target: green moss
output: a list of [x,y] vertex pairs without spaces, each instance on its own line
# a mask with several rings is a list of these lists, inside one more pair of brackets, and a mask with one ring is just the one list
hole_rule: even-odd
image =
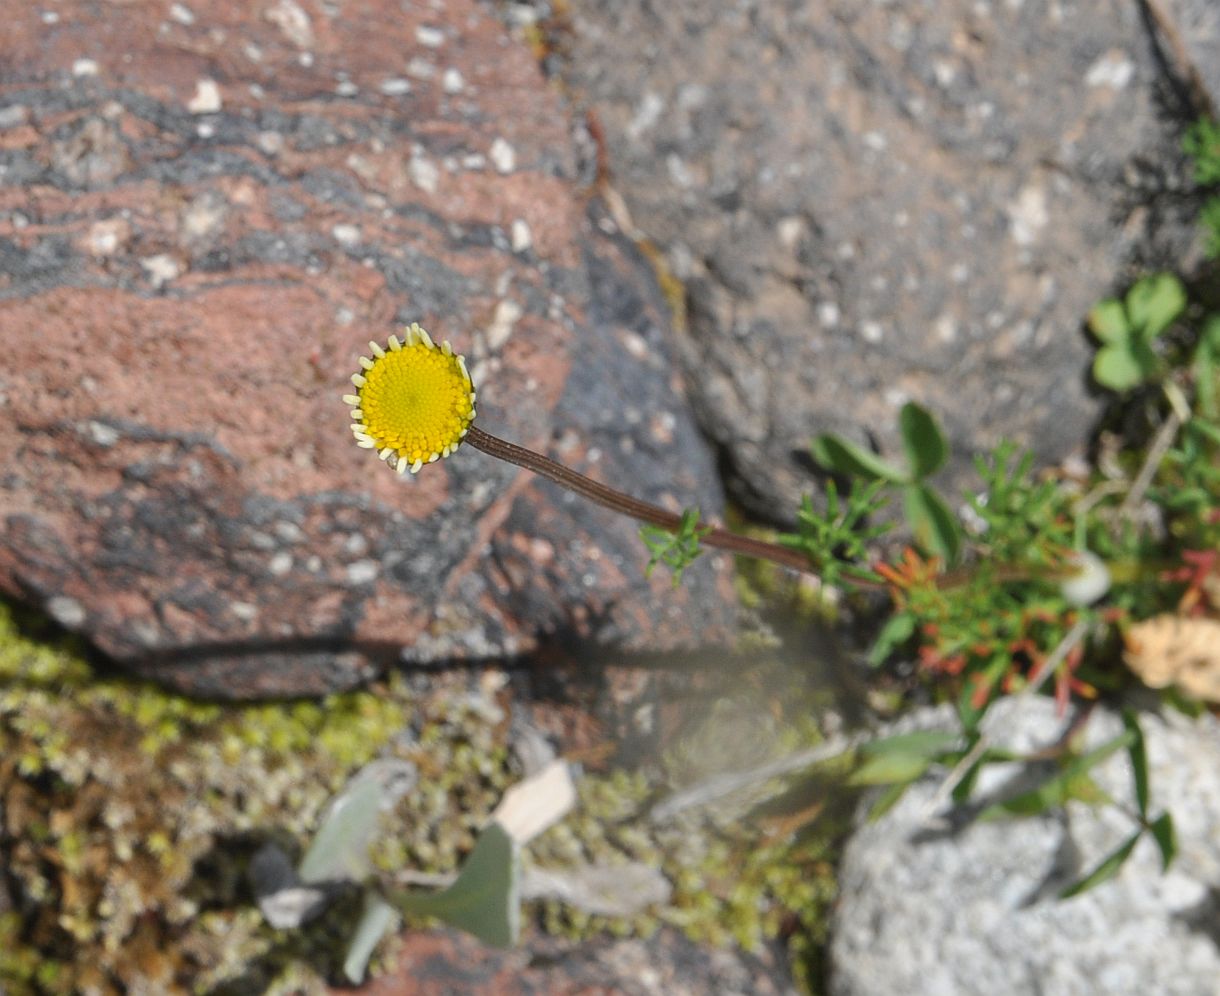
[[[469,673],[429,677],[424,694],[414,694],[402,678],[320,701],[224,706],[187,700],[147,684],[95,677],[72,640],[39,638],[19,629],[13,611],[0,603],[0,802],[6,821],[0,852],[23,915],[0,916],[0,984],[12,993],[189,989],[221,995],[240,979],[268,992],[322,992],[322,980],[337,971],[354,912],[340,908],[301,931],[273,932],[249,904],[243,883],[245,859],[270,833],[306,846],[326,804],[359,767],[378,756],[399,756],[416,764],[420,783],[400,803],[373,855],[385,875],[405,867],[434,873],[455,870],[507,787],[521,778],[508,751],[506,718]],[[773,717],[765,692],[711,701],[701,721],[674,743],[662,765],[649,772],[615,770],[582,779],[578,810],[530,847],[531,859],[548,866],[637,860],[662,870],[673,885],[672,903],[626,920],[594,916],[552,903],[538,903],[533,912],[542,927],[569,936],[649,934],[665,923],[703,941],[754,947],[770,938],[795,934],[794,950],[816,949],[834,883],[827,857],[837,824],[767,838],[769,816],[744,809],[691,816],[659,828],[647,822],[646,807],[670,785],[799,747],[817,738],[802,708]],[[765,749],[747,758],[722,753],[733,729],[770,733]]]

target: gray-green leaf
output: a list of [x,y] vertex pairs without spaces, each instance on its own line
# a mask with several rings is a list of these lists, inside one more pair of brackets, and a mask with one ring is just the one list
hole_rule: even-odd
[[510,947],[516,943],[520,922],[520,859],[517,847],[506,830],[493,820],[484,830],[453,884],[443,891],[427,893],[400,889],[390,890],[386,898],[403,913],[437,917],[493,946]]
[[908,478],[903,472],[872,452],[837,436],[827,434],[815,438],[811,445],[811,451],[815,460],[826,469],[848,475],[856,475],[871,479],[881,479],[897,483],[904,482]]
[[948,456],[948,445],[934,418],[927,410],[911,401],[903,406],[900,415],[900,430],[911,476],[917,481],[933,474],[943,466]]

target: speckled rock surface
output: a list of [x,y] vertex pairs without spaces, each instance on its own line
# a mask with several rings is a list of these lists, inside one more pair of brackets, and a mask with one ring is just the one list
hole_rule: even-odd
[[1195,235],[1178,153],[1181,123],[1167,120],[1177,110],[1138,4],[1109,0],[1046,2],[790,3],[756,0],[730,4],[577,1],[560,68],[600,121],[609,173],[635,228],[658,244],[690,295],[683,359],[703,426],[724,447],[740,496],[761,514],[788,521],[812,482],[807,442],[818,432],[835,431],[900,455],[895,420],[904,401],[927,404],[945,423],[955,456],[944,484],[954,497],[973,477],[970,456],[1010,436],[1052,462],[1083,446],[1101,406],[1086,383],[1093,348],[1081,328],[1090,305],[1128,280],[1127,262],[1181,264]]
[[1209,0],[1154,0],[1146,6],[1157,33],[1163,53],[1173,72],[1188,89],[1193,90],[1195,99],[1203,104],[1202,111],[1212,118],[1220,114],[1220,6]]
[[459,992],[521,996],[544,994],[551,996],[587,996],[617,994],[624,996],[773,996],[797,993],[780,959],[767,950],[753,956],[734,951],[702,949],[672,930],[661,930],[648,940],[631,939],[573,944],[542,937],[527,941],[520,950],[505,952],[489,949],[468,937],[451,931],[413,932],[405,935],[396,953],[398,970],[373,981],[366,990],[372,996],[437,996]]
[[[1132,834],[1132,820],[1116,806],[1089,807],[1073,801],[1064,811],[1020,820],[974,821],[950,819],[953,830],[936,827],[926,815],[939,783],[932,776],[912,786],[897,806],[874,823],[862,823],[848,845],[840,871],[841,894],[832,928],[830,993],[836,996],[908,993],[914,996],[992,994],[1076,996],[1138,996],[1151,992],[1189,996],[1212,996],[1220,975],[1220,939],[1217,935],[1220,882],[1220,723],[1206,715],[1196,722],[1171,714],[1140,718],[1147,745],[1153,816],[1167,808],[1173,815],[1180,852],[1168,872],[1162,872],[1158,849],[1144,838],[1116,877],[1073,899],[1059,902],[1057,893],[1091,869]],[[999,701],[986,720],[998,746],[1028,753],[1055,743],[1066,725],[1049,699]],[[1130,763],[1121,751],[1090,772],[1102,790],[1121,804],[1134,809]],[[1020,772],[999,764],[984,769],[974,800],[1004,798]],[[1121,733],[1119,717],[1099,708],[1086,727],[1087,750]],[[943,711],[940,716],[910,716],[906,722],[927,728],[953,729],[954,717]]]
[[635,524],[575,506],[525,474],[468,449],[404,482],[352,444],[340,395],[366,342],[415,319],[468,355],[479,390],[479,424],[486,430],[556,454],[643,497],[713,510],[721,503],[711,461],[687,414],[661,338],[667,319],[647,267],[624,242],[602,234],[579,184],[565,110],[529,55],[483,3],[460,0],[435,8],[365,0],[338,5],[282,0],[10,6],[0,48],[0,588],[36,603],[127,666],[202,695],[312,694],[353,684],[390,661],[489,657],[528,652],[553,634],[613,648],[691,647],[725,637],[731,597],[723,558],[707,558],[676,593],[660,575],[647,584]]

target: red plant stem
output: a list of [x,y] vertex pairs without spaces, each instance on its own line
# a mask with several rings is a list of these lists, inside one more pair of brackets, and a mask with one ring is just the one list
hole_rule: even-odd
[[[464,441],[488,455],[517,465],[545,477],[561,486],[606,508],[676,533],[681,526],[681,516],[656,505],[632,497],[620,491],[585,476],[534,451],[503,440],[471,425]],[[713,527],[699,538],[701,543],[731,552],[769,561],[798,571],[816,576],[807,557],[798,551],[772,543],[740,535],[719,527]],[[859,587],[881,589],[883,584],[853,577],[851,582]]]

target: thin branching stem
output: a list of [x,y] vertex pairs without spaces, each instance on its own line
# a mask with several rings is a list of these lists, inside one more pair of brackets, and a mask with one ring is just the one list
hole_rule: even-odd
[[[681,516],[656,505],[632,497],[616,489],[587,477],[534,451],[503,440],[472,425],[468,430],[464,441],[489,455],[527,469],[551,480],[563,487],[608,509],[676,533],[681,525]],[[701,534],[700,541],[707,545],[731,552],[769,561],[804,573],[816,575],[807,557],[798,551],[772,543],[740,535],[719,527],[711,527],[710,531]],[[870,580],[853,578],[851,582],[858,587],[880,589],[884,585]]]

